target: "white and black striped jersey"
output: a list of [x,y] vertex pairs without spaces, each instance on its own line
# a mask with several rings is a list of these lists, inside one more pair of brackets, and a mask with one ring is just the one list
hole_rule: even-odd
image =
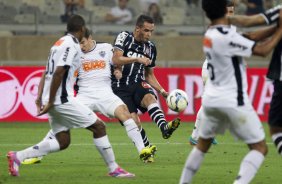
[[131,63],[132,64],[127,64],[122,66],[122,77],[119,81],[113,75],[112,78],[112,87],[119,87],[120,85],[124,86],[125,85],[127,86],[133,83],[135,83],[146,80],[145,79],[145,67],[155,67],[155,63],[157,54],[157,51],[154,43],[150,41],[146,42],[139,42],[134,39],[133,33],[130,33],[126,31],[122,31],[124,32],[119,33],[115,40],[114,44],[114,48],[123,51],[123,56],[128,57],[145,57],[149,58],[152,62],[149,66],[146,66],[137,62]]
[[207,80],[203,97],[203,106],[214,107],[234,107],[244,105],[248,100],[247,89],[246,66],[245,62],[243,60],[242,56],[250,57],[252,53],[252,49],[255,44],[255,42],[244,37],[236,32],[236,27],[232,26],[222,25],[218,25],[209,27],[205,35],[204,40],[204,51],[206,55],[208,62],[209,80]]
[[276,46],[274,50],[272,55],[271,62],[270,62],[267,74],[267,78],[271,79],[272,80],[277,80],[282,81],[282,40],[280,40],[280,41]]
[[73,97],[74,95],[73,87],[75,80],[74,72],[80,65],[80,61],[81,51],[80,47],[79,42],[73,35],[68,34],[58,40],[51,48],[46,69],[45,76],[45,80],[42,98],[43,104],[47,104],[49,101],[49,96],[52,78],[57,66],[62,66],[66,68],[66,71],[64,75],[61,83],[57,91],[54,104],[56,105],[65,103],[69,101],[68,97]]

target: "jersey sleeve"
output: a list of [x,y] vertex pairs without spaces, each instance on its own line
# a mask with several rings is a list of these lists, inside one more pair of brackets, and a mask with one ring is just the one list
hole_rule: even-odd
[[[227,38],[229,39],[223,39],[219,42],[224,41],[225,43],[219,45],[217,49],[218,52],[222,54],[223,53],[227,55],[228,56],[235,56],[250,57],[252,54],[252,50],[255,44],[255,42],[251,40],[244,37],[238,33],[235,33],[231,36]],[[225,47],[222,47],[223,46]]]
[[267,10],[263,13],[259,14],[262,16],[263,16],[263,17],[268,25],[275,23],[277,23],[279,19],[279,13],[282,8],[282,5],[280,4],[272,8]]
[[114,47],[119,49],[123,51],[124,51],[126,42],[126,39],[129,34],[129,33],[124,31],[124,32],[119,33],[114,42]]
[[60,53],[62,54],[59,56],[59,60],[58,61],[57,66],[71,66],[73,61],[75,57],[78,53],[78,52],[73,44],[68,44],[66,41],[66,43],[62,45],[60,49],[61,49]]

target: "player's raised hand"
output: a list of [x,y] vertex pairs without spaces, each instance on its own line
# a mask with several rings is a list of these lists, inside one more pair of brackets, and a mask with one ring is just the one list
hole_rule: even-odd
[[169,94],[168,92],[163,89],[161,89],[159,93],[166,99]]
[[144,58],[137,58],[137,62],[138,62],[145,65],[146,66],[150,65],[152,61],[148,58],[146,57],[142,57]]
[[39,112],[37,116],[40,116],[47,113],[52,106],[53,108],[53,104],[51,103],[46,104],[44,107],[43,105],[43,109]]
[[122,77],[122,71],[121,70],[116,68],[115,70],[114,68],[114,75],[117,80],[120,80]]

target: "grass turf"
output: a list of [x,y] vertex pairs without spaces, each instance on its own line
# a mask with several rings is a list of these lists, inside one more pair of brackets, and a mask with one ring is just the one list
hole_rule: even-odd
[[[138,158],[137,151],[128,138],[124,128],[118,123],[107,123],[107,131],[115,153],[117,162],[125,169],[136,174],[136,178],[130,179],[119,179],[106,176],[108,170],[93,144],[90,132],[82,129],[76,129],[71,131],[72,137],[72,143],[68,149],[58,153],[51,154],[45,157],[40,164],[30,165],[23,165],[20,169],[20,177],[12,177],[8,175],[7,167],[6,154],[9,150],[21,150],[40,141],[44,137],[47,132],[49,127],[48,123],[0,123],[0,184],[18,183],[16,184],[45,183],[81,183],[85,184],[89,183],[102,184],[142,184],[146,183],[157,184],[174,184],[178,183],[184,163],[188,154],[192,148],[187,141],[193,127],[193,123],[182,123],[179,128],[169,140],[162,139],[159,129],[152,123],[142,123],[145,129],[151,142],[155,144],[158,149],[154,164],[144,164]],[[237,174],[241,160],[248,151],[247,146],[243,143],[239,141],[235,141],[227,132],[225,136],[218,136],[219,145],[213,146],[206,156],[201,168],[194,178],[193,183],[206,184],[217,184],[232,183]],[[282,159],[277,153],[267,133],[267,140],[269,147],[269,152],[263,164],[252,183],[257,184],[277,184],[281,183]],[[268,132],[268,126],[264,124],[266,132]]]

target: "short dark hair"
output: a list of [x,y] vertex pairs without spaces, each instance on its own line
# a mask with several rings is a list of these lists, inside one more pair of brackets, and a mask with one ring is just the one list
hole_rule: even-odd
[[83,27],[85,27],[85,22],[82,16],[78,15],[72,15],[69,19],[67,23],[67,31],[70,32],[77,32],[81,30],[82,30]]
[[152,17],[145,15],[141,15],[137,18],[136,25],[136,26],[140,27],[144,25],[144,22],[148,22],[149,23],[154,24],[154,21]]
[[227,5],[225,6],[230,7],[236,6],[234,4],[234,0],[227,0]]
[[227,2],[226,0],[202,0],[202,8],[205,12],[207,17],[211,20],[214,20],[225,16],[226,12]]
[[86,28],[85,31],[84,37],[88,39],[92,34],[92,31],[90,29]]

